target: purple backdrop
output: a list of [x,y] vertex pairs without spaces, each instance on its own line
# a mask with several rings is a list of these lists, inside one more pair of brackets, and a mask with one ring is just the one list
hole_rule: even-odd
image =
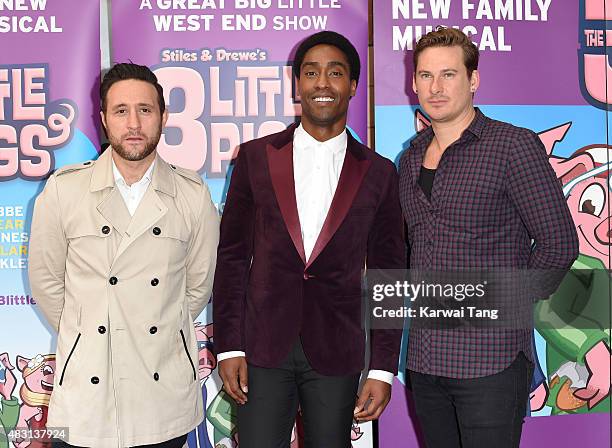
[[[412,91],[412,48],[415,39],[437,25],[456,26],[469,34],[480,49],[480,85],[473,99],[489,116],[533,129],[545,140],[546,130],[554,130],[566,123],[571,123],[572,129],[553,149],[554,156],[568,158],[579,148],[609,145],[609,133],[606,127],[609,92],[604,85],[611,86],[612,69],[603,56],[611,44],[604,39],[610,18],[610,0],[537,1],[533,0],[506,1],[478,0],[390,0],[376,4],[374,19],[374,51],[376,150],[394,160],[416,134],[414,107],[419,103]],[[546,416],[558,412],[552,391],[544,408],[526,419],[520,447],[610,447],[610,413],[591,412],[584,406],[573,415]],[[379,422],[380,448],[422,447],[409,393],[400,381],[396,380],[391,403]],[[563,338],[541,337],[536,331],[534,340],[539,359],[532,388],[541,390],[545,382],[549,387],[557,368],[554,353],[563,342]],[[576,226],[587,216],[567,199]],[[602,288],[588,300],[609,300],[608,291]],[[609,262],[609,244],[598,257],[603,266]],[[580,248],[581,256],[589,255],[588,240],[583,240]],[[608,219],[609,210],[596,220],[596,226]],[[576,356],[565,355],[572,365],[577,363]],[[603,201],[609,205],[610,193],[608,188]],[[591,178],[583,181],[583,188],[592,182]],[[507,11],[495,10],[500,6],[508,6]]]
[[39,32],[26,32],[0,34],[1,38],[0,64],[34,64],[41,63],[49,65],[48,84],[50,95],[49,101],[65,98],[75,101],[79,110],[77,128],[83,132],[93,144],[98,144],[99,103],[98,94],[100,66],[100,7],[98,1],[59,1],[47,0],[45,11],[0,11],[0,16],[20,17],[29,16],[34,18],[33,27],[38,16],[46,17],[47,24],[51,29],[53,16],[56,29],[61,28],[62,32],[43,33]]
[[[315,29],[313,16],[326,16],[325,29],[342,33],[355,45],[362,59],[361,81],[356,96],[351,102],[349,113],[349,124],[365,142],[367,130],[367,32],[368,14],[366,1],[316,0],[293,0],[294,5],[303,3],[303,9],[277,7],[236,9],[233,1],[227,0],[224,9],[216,2],[217,9],[191,10],[159,10],[153,0],[151,9],[146,8],[139,10],[139,2],[113,2],[112,7],[112,61],[117,62],[132,61],[153,66],[160,64],[160,49],[206,49],[222,48],[231,50],[242,50],[254,48],[265,49],[268,53],[268,61],[272,63],[283,63],[291,60],[294,50],[301,39],[322,29]],[[199,20],[199,29],[195,31],[156,31],[155,15],[159,16],[172,15],[209,15],[213,16],[206,31],[206,20]],[[221,15],[250,15],[265,16],[267,27],[261,30],[234,30],[222,29]],[[304,29],[309,23],[312,28],[305,30],[274,30],[274,16],[285,17],[297,17],[297,24],[301,21]],[[291,6],[292,0],[276,0],[272,5]],[[318,5],[338,5],[342,8],[324,8]],[[185,28],[190,25],[185,21]]]
[[[412,65],[412,51],[394,50],[393,41],[394,26],[404,35],[407,26],[415,37],[418,26],[425,32],[425,27],[438,25],[466,27],[473,26],[477,31],[472,40],[482,45],[491,42],[487,49],[481,49],[481,63],[479,67],[483,80],[494,80],[494,82],[482,82],[478,92],[478,104],[546,104],[581,105],[586,103],[578,89],[566,87],[578,85],[579,74],[576,64],[576,56],[579,45],[579,1],[552,2],[546,11],[545,20],[514,21],[504,20],[487,20],[485,14],[482,20],[475,20],[479,3],[491,4],[491,12],[495,18],[495,1],[479,2],[475,0],[433,0],[434,4],[449,3],[448,17],[436,19],[430,7],[430,2],[421,0],[390,0],[382,7],[376,7],[374,16],[376,105],[401,105],[416,101],[411,89]],[[543,16],[536,2],[528,1],[502,3],[523,4],[522,17],[525,18],[525,4],[530,4],[532,14],[542,20]],[[482,42],[484,27],[491,27],[493,39]],[[473,5],[474,9],[468,11],[468,19],[463,19],[462,4]],[[398,7],[397,19],[393,18],[393,5],[408,5],[407,12]],[[425,6],[415,15],[412,10],[417,3]],[[534,58],[538,59],[537,70],[533,70]],[[416,18],[421,13],[428,17],[423,19]],[[510,46],[512,51],[499,51]],[[514,9],[514,17],[518,17],[518,11]],[[407,14],[410,19],[402,18]],[[491,51],[493,45],[497,51]]]
[[[0,362],[0,384],[4,384],[3,395],[14,397],[20,407],[10,412],[4,398],[0,404],[0,432],[1,446],[8,446],[5,435],[20,421],[18,429],[25,429],[24,424],[44,430],[51,388],[41,386],[54,381],[56,333],[44,321],[29,287],[27,271],[31,215],[35,198],[44,186],[44,181],[51,172],[62,166],[98,157],[99,140],[96,125],[99,120],[98,83],[100,72],[100,12],[99,1],[55,0],[28,1],[1,2],[0,7],[0,353],[5,360]],[[26,363],[32,359],[45,359],[36,365],[38,381],[25,381],[23,365],[17,362],[22,357]],[[41,414],[30,420],[31,401],[25,391],[39,395],[35,405]],[[9,414],[19,410],[21,418],[12,422]],[[13,376],[17,379],[13,390],[8,379]],[[19,10],[9,10],[10,5]]]
[[[367,67],[368,21],[367,0],[327,0],[218,0],[206,2],[211,8],[200,10],[161,10],[157,7],[172,2],[154,1],[140,11],[141,1],[113,1],[112,6],[112,62],[123,62],[129,60],[152,67],[159,79],[168,100],[170,116],[158,148],[160,155],[166,160],[177,165],[197,170],[207,182],[214,202],[222,209],[228,184],[227,177],[229,160],[241,142],[282,129],[294,120],[296,113],[293,79],[288,65],[299,42],[307,36],[323,29],[341,32],[354,44],[363,62],[356,97],[350,101],[348,124],[363,142],[367,139]],[[209,407],[206,412],[208,422],[198,428],[198,446],[195,433],[189,434],[188,443],[191,448],[224,443],[235,448],[235,420],[228,415],[234,412],[219,392],[220,379],[212,372],[213,381],[208,380],[202,389]],[[367,423],[352,432],[354,448],[371,446],[371,426]],[[266,25],[257,30],[230,30],[236,14],[257,28],[265,21]],[[318,28],[273,30],[279,20],[284,21],[286,16],[301,28],[307,28],[316,22]],[[219,59],[220,50],[235,52],[236,60]],[[197,319],[210,324],[210,306]],[[234,8],[243,3],[258,3],[262,8]],[[223,17],[230,17],[232,21],[222,26]]]

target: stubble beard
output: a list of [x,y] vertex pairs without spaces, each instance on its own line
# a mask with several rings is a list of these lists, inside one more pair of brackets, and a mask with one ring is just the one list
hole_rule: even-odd
[[[161,137],[162,128],[160,123],[158,131],[153,137],[146,139],[145,147],[142,151],[132,150],[122,144],[122,138],[128,138],[131,134],[127,134],[119,138],[112,135],[108,134],[109,141],[114,151],[122,158],[129,161],[141,161],[148,157],[156,149]],[[143,134],[135,134],[139,136]]]

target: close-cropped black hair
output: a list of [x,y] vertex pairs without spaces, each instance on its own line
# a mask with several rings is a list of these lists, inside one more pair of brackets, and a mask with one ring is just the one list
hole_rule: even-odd
[[340,34],[332,31],[321,31],[310,36],[300,43],[299,47],[297,48],[293,62],[293,72],[298,80],[300,77],[300,70],[306,53],[315,46],[320,45],[330,45],[335,47],[342,51],[348,60],[350,72],[350,79],[355,80],[358,84],[360,72],[360,59],[357,51],[350,41]]
[[162,85],[161,87],[156,76],[148,67],[128,62],[130,63],[120,63],[115,65],[106,73],[100,86],[100,95],[102,112],[106,112],[107,98],[108,91],[113,84],[119,81],[133,79],[147,82],[154,86],[158,95],[158,103],[161,115],[165,110],[165,104]]

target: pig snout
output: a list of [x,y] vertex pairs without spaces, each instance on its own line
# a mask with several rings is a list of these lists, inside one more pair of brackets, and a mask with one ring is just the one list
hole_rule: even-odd
[[595,234],[596,238],[601,244],[610,245],[612,244],[611,241],[612,236],[611,217],[609,216],[598,225],[595,229]]

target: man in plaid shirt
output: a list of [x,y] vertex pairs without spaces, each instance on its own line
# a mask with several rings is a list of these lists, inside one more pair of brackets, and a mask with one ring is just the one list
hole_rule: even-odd
[[[400,198],[407,226],[407,234],[411,248],[410,269],[438,271],[513,269],[565,272],[578,256],[578,239],[566,202],[539,137],[531,131],[490,119],[473,106],[473,96],[479,85],[478,50],[461,31],[442,27],[422,37],[415,47],[413,88],[432,125],[414,138],[400,165]],[[523,419],[525,415],[533,369],[532,326],[524,325],[516,328],[476,328],[464,326],[442,329],[412,328],[409,336],[408,367],[416,410],[429,447],[515,447],[519,445]],[[553,281],[540,286],[537,298],[545,298],[555,290],[559,282]]]

